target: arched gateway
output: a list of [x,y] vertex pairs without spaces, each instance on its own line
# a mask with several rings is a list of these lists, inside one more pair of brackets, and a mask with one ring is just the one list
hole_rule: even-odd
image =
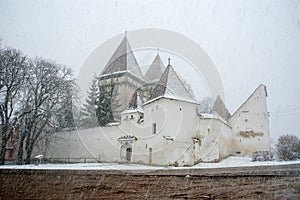
[[118,139],[121,145],[120,148],[120,161],[123,162],[131,162],[132,160],[133,146],[133,141],[136,141],[137,139],[137,138],[133,136],[127,135],[128,136],[123,136]]

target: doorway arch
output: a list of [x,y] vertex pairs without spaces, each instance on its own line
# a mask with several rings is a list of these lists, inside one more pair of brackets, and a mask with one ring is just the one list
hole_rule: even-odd
[[122,145],[121,144],[120,153],[121,161],[126,162],[131,162],[132,160],[132,145],[127,143],[126,143]]

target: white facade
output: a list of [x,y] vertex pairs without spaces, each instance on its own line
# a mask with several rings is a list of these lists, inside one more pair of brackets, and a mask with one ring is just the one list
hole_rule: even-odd
[[247,100],[246,102],[242,104],[240,108],[232,115],[228,122],[231,127],[232,127],[232,131],[235,136],[235,142],[239,150],[235,152],[237,154],[248,155],[255,151],[270,151],[269,123],[269,114],[267,108],[266,100],[267,94],[266,88],[264,85],[260,85],[252,94]]
[[266,109],[266,91],[265,86],[261,85],[255,91],[248,99],[231,117],[228,122],[214,115],[210,114],[200,116],[197,112],[197,103],[161,97],[143,105],[143,110],[129,110],[122,113],[121,123],[110,126],[73,131],[61,133],[57,133],[58,139],[52,139],[49,147],[45,154],[46,158],[56,160],[78,162],[89,161],[96,162],[128,162],[161,165],[174,165],[178,166],[193,165],[199,162],[214,162],[238,152],[243,155],[248,155],[255,151],[264,150],[269,150],[268,113]]
[[[174,69],[170,64],[163,70],[163,64],[158,54],[144,78],[155,87],[143,102],[136,89],[144,85],[143,76],[126,37],[125,36],[99,77],[99,84],[105,84],[113,81],[118,84],[118,99],[121,103],[120,123],[109,124],[101,127],[57,133],[56,137],[52,137],[47,141],[42,141],[35,150],[39,154],[43,153],[45,158],[59,161],[80,162],[127,162],[162,165],[174,165],[178,166],[193,165],[199,162],[214,162],[233,154],[250,155],[255,151],[269,151],[269,129],[268,114],[266,102],[267,93],[265,85],[260,85],[232,116],[219,96],[216,100],[210,114],[198,113],[198,104],[184,85]],[[130,96],[134,97],[132,103],[134,109],[127,109]],[[155,75],[156,69],[161,69],[159,73]]]

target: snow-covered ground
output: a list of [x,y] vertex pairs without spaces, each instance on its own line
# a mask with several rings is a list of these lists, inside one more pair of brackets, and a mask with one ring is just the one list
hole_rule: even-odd
[[191,167],[192,168],[216,168],[233,167],[237,167],[256,166],[260,166],[279,165],[298,164],[300,164],[300,160],[292,161],[273,161],[257,162],[259,161],[253,162],[251,161],[251,157],[242,157],[232,156],[225,159],[220,162],[216,163],[200,163],[196,165]]
[[37,165],[33,164],[29,165],[8,165],[0,166],[0,169],[49,169],[82,170],[146,170],[169,169],[177,169],[194,168],[192,169],[199,168],[214,168],[235,167],[258,166],[279,165],[300,164],[300,160],[294,161],[278,161],[256,162],[251,162],[251,157],[239,157],[233,156],[216,163],[200,163],[194,166],[190,167],[179,167],[159,166],[155,166],[135,164],[129,164],[107,163],[87,163],[65,164],[41,164]]

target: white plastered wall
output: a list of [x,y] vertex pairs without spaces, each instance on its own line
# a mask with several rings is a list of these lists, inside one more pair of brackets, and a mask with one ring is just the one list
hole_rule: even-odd
[[232,126],[232,131],[235,136],[235,140],[237,148],[235,154],[247,155],[251,155],[255,151],[270,151],[269,123],[267,106],[266,99],[267,95],[266,91],[266,87],[264,85],[260,85],[233,115],[229,120],[229,125]]
[[[45,149],[36,149],[36,154],[43,150],[45,157],[78,162],[82,162],[84,158],[91,161],[110,162],[121,162],[120,149],[122,144],[118,139],[123,136],[133,135],[138,139],[131,141],[132,149],[132,155],[131,162],[139,163],[163,165],[192,165],[196,162],[202,161],[207,162],[216,161],[240,151],[242,155],[248,155],[257,150],[269,150],[269,127],[265,86],[259,86],[249,98],[231,118],[228,125],[219,119],[214,118],[210,119],[200,119],[196,110],[197,104],[176,100],[161,98],[148,104],[144,105],[144,122],[138,121],[140,113],[130,113],[129,116],[133,115],[134,119],[126,120],[122,120],[121,125],[109,127],[99,127],[95,128],[57,133],[55,137],[50,140],[50,146],[45,153]],[[156,134],[153,133],[153,124],[156,123]],[[250,131],[250,136],[244,135]]]

